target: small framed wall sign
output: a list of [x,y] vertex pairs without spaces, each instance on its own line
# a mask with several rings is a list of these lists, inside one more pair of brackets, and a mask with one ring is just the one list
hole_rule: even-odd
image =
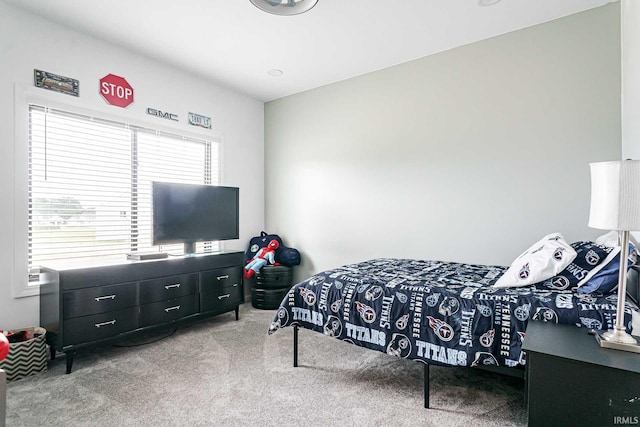
[[46,89],[66,94],[78,97],[79,95],[79,80],[63,76],[45,71],[34,69],[34,86]]
[[194,113],[189,112],[188,115],[188,121],[190,125],[202,127],[207,129],[211,129],[212,127],[212,121],[210,117],[205,116]]

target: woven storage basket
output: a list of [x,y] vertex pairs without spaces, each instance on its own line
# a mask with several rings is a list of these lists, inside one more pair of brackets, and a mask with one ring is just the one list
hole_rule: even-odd
[[6,371],[7,381],[11,382],[47,370],[47,363],[48,357],[46,344],[45,340],[46,330],[40,327],[34,327],[34,333],[40,335],[23,342],[11,343],[8,355],[3,361],[0,361],[0,369]]

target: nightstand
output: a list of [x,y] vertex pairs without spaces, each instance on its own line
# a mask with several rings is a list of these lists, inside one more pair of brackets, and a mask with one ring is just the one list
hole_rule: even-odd
[[640,354],[600,348],[594,336],[589,334],[587,328],[529,320],[523,347],[527,358],[528,427],[545,426],[605,426],[640,425]]

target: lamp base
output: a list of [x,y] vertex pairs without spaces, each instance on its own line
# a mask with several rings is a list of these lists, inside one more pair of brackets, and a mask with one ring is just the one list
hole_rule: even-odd
[[626,331],[614,329],[604,332],[598,332],[595,334],[597,342],[598,342],[601,348],[607,348],[638,353],[640,353],[640,344],[636,338],[626,332]]

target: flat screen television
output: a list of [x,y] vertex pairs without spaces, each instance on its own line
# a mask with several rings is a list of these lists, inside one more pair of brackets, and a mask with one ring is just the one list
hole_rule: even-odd
[[239,188],[209,185],[156,182],[152,182],[152,213],[153,245],[184,243],[185,254],[195,253],[195,243],[202,241],[230,240],[239,238]]

